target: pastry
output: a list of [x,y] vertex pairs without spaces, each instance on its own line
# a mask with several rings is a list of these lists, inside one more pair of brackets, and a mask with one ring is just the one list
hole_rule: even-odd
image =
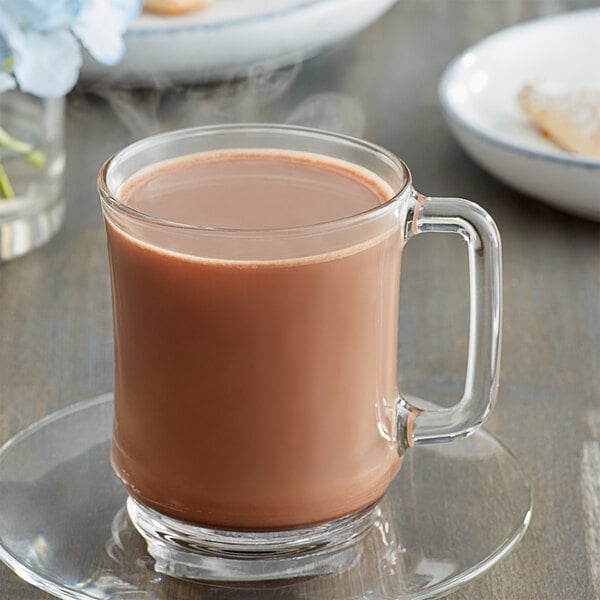
[[530,119],[545,135],[563,149],[583,157],[600,159],[600,88],[584,87],[578,88],[552,82],[539,81],[527,84],[521,90],[518,96],[519,104]]
[[143,5],[145,11],[151,12],[163,15],[178,15],[196,11],[201,9],[208,5],[211,0],[144,0]]

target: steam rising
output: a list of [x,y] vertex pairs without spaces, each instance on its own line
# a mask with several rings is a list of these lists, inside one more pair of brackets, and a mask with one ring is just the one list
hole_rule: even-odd
[[358,136],[363,133],[365,122],[364,112],[358,100],[346,94],[335,92],[318,93],[310,96],[290,108],[290,94],[301,70],[301,63],[291,67],[275,70],[259,64],[249,69],[247,77],[222,82],[188,87],[177,85],[157,76],[152,87],[144,89],[115,88],[100,84],[85,89],[107,100],[118,118],[132,135],[133,140],[166,130],[203,125],[244,122],[264,122],[285,123],[318,128]]
[[292,124],[329,130],[359,137],[364,132],[365,119],[364,112],[358,100],[348,95],[340,93],[323,93],[311,96],[295,107],[287,119],[287,123]]

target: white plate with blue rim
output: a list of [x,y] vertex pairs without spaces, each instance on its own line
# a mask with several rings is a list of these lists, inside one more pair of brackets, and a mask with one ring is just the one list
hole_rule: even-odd
[[89,82],[98,80],[141,85],[158,83],[207,81],[244,76],[266,69],[274,69],[295,64],[316,54],[324,48],[353,35],[373,22],[394,4],[396,0],[213,0],[209,7],[187,15],[166,17],[142,13],[130,26],[124,37],[126,46],[125,56],[118,65],[108,68],[91,60],[85,61],[81,77]]
[[557,81],[568,86],[600,88],[600,7],[546,17],[511,27],[494,34],[465,51],[450,63],[440,80],[439,95],[445,117],[454,136],[473,160],[494,176],[513,188],[568,212],[600,221],[600,160],[583,158],[563,150],[542,135],[528,120],[517,103],[517,95],[524,84],[537,80]]

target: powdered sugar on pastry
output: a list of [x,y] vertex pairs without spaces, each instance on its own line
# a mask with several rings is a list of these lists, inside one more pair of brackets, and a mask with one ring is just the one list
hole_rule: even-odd
[[600,158],[600,88],[576,88],[554,82],[540,81],[527,84],[521,90],[518,96],[519,104],[534,124],[546,135],[564,149],[587,158]]

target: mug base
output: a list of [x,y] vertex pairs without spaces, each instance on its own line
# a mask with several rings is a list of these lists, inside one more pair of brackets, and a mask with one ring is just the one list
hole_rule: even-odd
[[130,496],[127,501],[127,510],[132,523],[145,540],[149,553],[155,561],[154,570],[171,577],[196,580],[240,582],[251,581],[278,580],[329,574],[349,569],[359,557],[352,545],[365,535],[376,520],[380,512],[379,504],[375,504],[354,514],[329,522],[300,529],[276,531],[235,531],[205,527],[166,516],[144,505]]

